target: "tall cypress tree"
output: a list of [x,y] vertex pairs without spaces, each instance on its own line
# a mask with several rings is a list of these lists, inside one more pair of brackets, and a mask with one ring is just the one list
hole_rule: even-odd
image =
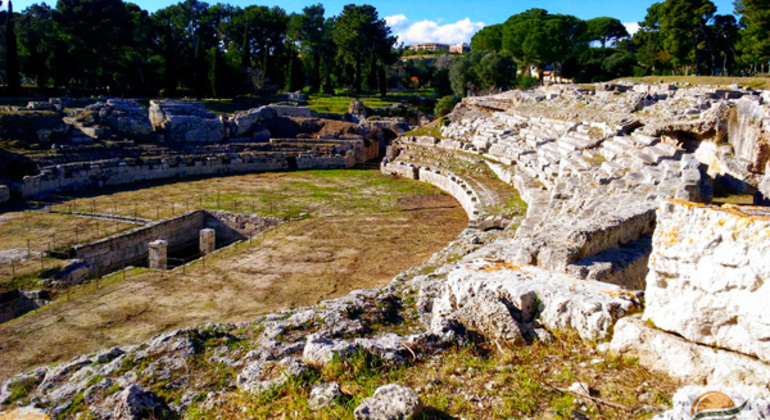
[[14,25],[12,2],[9,0],[8,5],[8,10],[6,24],[6,31],[5,35],[6,41],[6,63],[7,89],[7,93],[12,96],[18,94],[20,87],[20,81],[18,57],[17,42]]

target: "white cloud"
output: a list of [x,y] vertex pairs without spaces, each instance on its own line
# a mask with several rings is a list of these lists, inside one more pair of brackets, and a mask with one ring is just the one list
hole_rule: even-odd
[[640,27],[639,23],[635,22],[631,22],[627,23],[622,23],[625,27],[629,34],[633,36],[638,30],[639,32]]
[[384,18],[388,26],[392,28],[402,27],[404,25],[408,23],[408,18],[403,14],[396,14],[398,15],[388,16]]
[[470,43],[471,37],[486,25],[482,22],[473,22],[468,18],[452,23],[443,24],[441,19],[435,21],[429,20],[425,20],[417,22],[412,22],[403,14],[396,15],[385,17],[386,21],[400,41],[407,45],[418,43],[433,42],[438,42],[448,44],[455,44],[463,42]]

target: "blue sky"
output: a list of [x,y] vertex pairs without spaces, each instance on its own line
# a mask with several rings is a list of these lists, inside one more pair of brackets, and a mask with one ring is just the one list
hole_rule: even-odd
[[[376,7],[381,18],[387,18],[394,31],[405,44],[433,41],[452,43],[470,40],[471,36],[483,26],[502,22],[512,15],[534,7],[544,8],[553,13],[571,14],[583,19],[604,16],[615,17],[625,23],[633,23],[644,19],[647,8],[655,2],[651,0],[621,0],[617,1],[597,0],[552,0],[544,6],[542,1],[526,0],[520,1],[436,0],[426,1],[404,0],[372,0],[365,2]],[[246,6],[254,4],[271,6],[278,5],[289,12],[299,12],[305,6],[320,2],[311,0],[287,0],[271,2],[256,2],[248,0],[222,0],[222,2],[240,6]],[[176,3],[180,0],[133,0],[142,8],[153,11]],[[338,14],[350,0],[330,0],[322,1],[329,16]],[[733,12],[732,0],[712,0],[717,5],[718,13],[728,14]],[[20,11],[37,0],[15,0],[14,5],[15,10]],[[48,5],[55,6],[55,0],[47,0]],[[212,5],[216,0],[208,0]]]

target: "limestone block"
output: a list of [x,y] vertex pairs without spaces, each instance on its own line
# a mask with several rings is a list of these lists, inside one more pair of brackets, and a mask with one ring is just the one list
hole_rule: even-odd
[[149,268],[153,269],[166,270],[167,268],[167,254],[168,242],[164,240],[156,240],[149,243]]
[[154,100],[150,102],[149,118],[156,131],[160,131],[174,141],[205,143],[215,143],[225,139],[224,125],[215,113],[206,110],[203,104],[199,102],[191,102],[168,100],[158,101]]
[[733,147],[736,156],[753,164],[753,170],[757,172],[761,171],[770,156],[770,108],[766,105],[761,105],[758,101],[747,98],[742,98],[736,102],[734,113],[728,120],[728,141]]
[[394,384],[389,384],[379,388],[374,392],[373,396],[364,400],[355,410],[354,414],[355,420],[397,420],[413,418],[419,414],[422,409],[422,404],[418,395],[410,388]]
[[[582,280],[571,276],[549,272],[535,267],[519,267],[505,261],[489,261],[482,259],[452,271],[447,278],[440,296],[433,303],[431,327],[438,330],[448,319],[455,319],[461,314],[467,319],[469,314],[462,309],[468,304],[475,301],[474,296],[494,295],[506,305],[492,305],[484,311],[477,311],[478,316],[491,321],[486,324],[502,325],[502,314],[521,324],[530,322],[538,315],[537,320],[549,329],[573,328],[585,339],[607,338],[617,318],[640,310],[641,306],[636,293],[624,291],[620,286],[593,281]],[[511,326],[506,332],[516,341],[515,332]],[[489,314],[498,309],[498,317],[494,318]],[[482,318],[474,322],[481,325]]]
[[619,320],[614,327],[614,334],[608,350],[614,353],[638,359],[640,365],[652,370],[664,373],[682,381],[693,383],[705,383],[711,386],[755,386],[760,388],[764,397],[770,397],[770,366],[754,358],[737,353],[697,344],[653,327],[642,321],[639,316],[631,316]]
[[646,281],[646,307],[644,317],[663,330],[674,332],[691,341],[728,349],[755,356],[764,361],[770,361],[770,313],[766,310],[770,298],[770,210],[756,207],[722,208],[672,201],[664,203],[658,211],[657,226],[653,236],[653,250],[649,263],[649,271]]

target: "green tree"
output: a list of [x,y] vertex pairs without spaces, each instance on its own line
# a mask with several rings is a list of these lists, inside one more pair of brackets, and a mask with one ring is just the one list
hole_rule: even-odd
[[735,0],[735,13],[740,15],[740,24],[745,28],[740,34],[740,38],[737,44],[740,55],[740,60],[744,65],[751,66],[756,71],[758,63],[763,65],[770,61],[770,0]]
[[[710,0],[667,0],[663,2],[654,4],[649,10],[645,21],[640,24],[640,35],[635,40],[645,56],[639,61],[645,61],[649,64],[655,62],[662,62],[665,66],[683,74],[689,74],[703,67],[709,71],[713,71],[716,66],[716,49],[708,25],[714,15],[716,8]],[[642,47],[647,41],[651,44]]]
[[495,88],[499,89],[512,86],[516,82],[517,67],[513,57],[509,52],[489,52],[483,56],[479,62],[476,70],[479,80],[484,88]]
[[299,51],[304,64],[311,93],[319,91],[323,85],[325,92],[333,92],[331,77],[336,68],[335,62],[336,46],[332,40],[333,21],[324,17],[325,9],[320,3],[303,8],[303,13],[292,16],[289,25],[289,36],[292,42],[299,44]]
[[[358,6],[350,3],[344,7],[341,15],[337,17],[333,31],[333,40],[338,50],[338,57],[347,65],[353,67],[352,86],[356,93],[361,93],[364,75],[364,66],[368,65],[367,81],[370,86],[379,84],[380,93],[384,94],[387,86],[385,84],[386,77],[384,69],[396,60],[393,50],[396,41],[395,37],[391,36],[391,32],[384,19],[380,19],[376,10],[373,6],[367,5]],[[372,83],[373,79],[377,83]]]
[[244,73],[253,75],[258,74],[258,81],[254,87],[258,92],[269,93],[278,86],[283,86],[286,80],[292,57],[295,52],[287,47],[289,17],[283,9],[278,7],[269,8],[265,6],[250,6],[243,9],[236,9],[231,20],[223,28],[229,52],[238,56],[239,65]]
[[454,61],[449,71],[449,78],[452,90],[457,97],[464,97],[474,84],[477,88],[481,83],[478,76],[477,68],[478,64],[484,56],[484,52],[471,51],[471,52]]
[[503,24],[497,24],[484,27],[471,38],[471,49],[475,51],[500,51],[502,48],[502,42],[503,34],[502,36]]
[[556,71],[575,51],[578,46],[585,43],[584,36],[586,29],[586,23],[573,16],[557,14],[552,15],[542,9],[531,9],[519,14],[511,16],[504,24],[502,45],[503,49],[513,54],[519,62],[521,67],[536,66],[541,80],[546,65],[551,64]]
[[77,89],[81,88],[101,90],[107,90],[114,85],[113,75],[118,71],[119,51],[130,42],[131,36],[130,19],[125,4],[120,0],[59,0],[53,16],[54,30],[66,47],[62,59],[64,68],[54,67],[68,78],[65,83],[71,88]]
[[17,36],[19,45],[19,60],[21,73],[28,78],[35,81],[36,85],[40,87],[48,85],[52,74],[51,61],[59,43],[58,39],[55,35],[52,18],[53,11],[48,5],[44,4],[33,4],[23,11],[19,17]]
[[588,41],[595,41],[600,43],[602,48],[606,47],[608,43],[614,44],[619,40],[623,38],[630,37],[625,27],[618,19],[607,17],[599,17],[586,21],[586,37]]

